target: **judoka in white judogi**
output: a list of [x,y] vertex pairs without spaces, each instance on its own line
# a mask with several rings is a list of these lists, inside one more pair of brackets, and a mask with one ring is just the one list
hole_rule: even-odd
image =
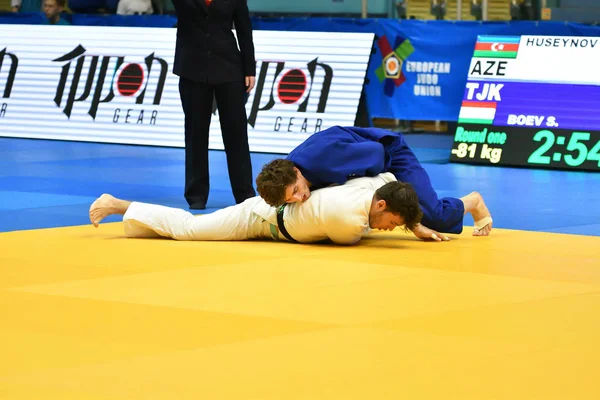
[[303,203],[287,205],[282,213],[284,230],[277,227],[278,210],[267,204],[258,196],[242,203],[206,215],[196,216],[184,210],[157,205],[117,199],[108,194],[103,194],[91,206],[89,212],[90,221],[97,227],[104,217],[115,214],[123,215],[124,228],[126,237],[166,237],[178,240],[215,241],[234,241],[254,239],[287,239],[303,243],[311,243],[330,240],[338,244],[348,245],[356,243],[373,229],[390,230],[403,225],[410,229],[417,225],[422,215],[418,203],[418,197],[411,186],[397,181],[392,173],[384,173],[374,177],[365,177],[352,180],[341,186],[330,187],[317,190],[309,200]]
[[[157,205],[136,202],[132,202],[122,218],[126,237],[144,237],[161,236],[181,240],[214,241],[234,241],[254,239],[275,239],[286,240],[277,227],[277,209],[270,206],[257,196],[237,205],[225,208],[210,214],[196,216],[184,210]],[[354,244],[371,231],[369,224],[369,215],[375,191],[387,183],[396,180],[392,173],[384,173],[374,177],[367,177],[351,180],[341,186],[330,187],[315,191],[309,200],[301,204],[291,204],[285,207],[283,217],[285,226],[292,238],[301,243],[313,243],[329,239],[335,243],[346,245]]]

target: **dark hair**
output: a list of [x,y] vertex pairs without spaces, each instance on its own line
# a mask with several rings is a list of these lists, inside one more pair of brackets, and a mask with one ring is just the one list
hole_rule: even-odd
[[270,206],[279,206],[285,203],[285,192],[287,187],[297,181],[297,174],[294,163],[288,160],[282,159],[276,159],[264,165],[256,180],[257,188],[259,194]]
[[413,187],[409,183],[393,181],[388,183],[376,190],[375,195],[376,200],[384,200],[386,203],[386,211],[390,212],[403,218],[406,228],[412,230],[419,224],[422,218],[423,214],[419,205],[419,199]]

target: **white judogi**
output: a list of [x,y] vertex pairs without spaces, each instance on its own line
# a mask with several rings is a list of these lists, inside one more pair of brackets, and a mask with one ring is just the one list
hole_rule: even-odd
[[[277,229],[277,210],[266,203],[258,196],[236,205],[206,215],[196,216],[184,210],[149,204],[133,202],[125,214],[123,219],[126,237],[141,237],[162,236],[180,240],[197,240],[201,241],[220,240],[227,241],[268,238],[286,239]],[[294,239],[302,243],[312,243],[329,239],[335,243],[348,245],[357,243],[362,237],[370,232],[369,221],[369,213],[374,193],[381,186],[396,179],[392,173],[384,173],[374,177],[364,177],[350,180],[344,185],[326,188],[314,191],[309,199],[303,203],[288,204],[284,210],[284,223],[287,230]]]

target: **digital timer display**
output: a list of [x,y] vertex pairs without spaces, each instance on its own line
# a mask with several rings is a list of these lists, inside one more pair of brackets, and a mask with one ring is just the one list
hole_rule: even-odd
[[472,59],[449,161],[495,165],[510,165],[537,168],[552,168],[600,171],[600,77],[594,67],[600,59],[600,38],[520,36],[514,37],[480,36]]
[[489,128],[483,125],[466,124],[458,127],[454,139],[454,144],[451,154],[452,160],[483,164],[543,167],[600,171],[600,132],[586,132],[558,129],[497,129],[498,127]]

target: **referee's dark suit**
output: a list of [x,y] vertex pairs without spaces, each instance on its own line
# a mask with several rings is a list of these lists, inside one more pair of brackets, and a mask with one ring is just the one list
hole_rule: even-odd
[[[191,209],[204,209],[209,193],[209,175],[208,152],[209,129],[214,95],[219,113],[223,140],[226,153],[230,180],[234,196],[237,203],[256,195],[252,183],[252,170],[247,133],[246,94],[245,76],[255,76],[256,66],[251,23],[246,0],[173,0],[177,16],[177,37],[173,72],[180,77],[179,88],[182,105],[185,116],[185,197]],[[232,30],[234,22],[239,44],[239,50]]]

